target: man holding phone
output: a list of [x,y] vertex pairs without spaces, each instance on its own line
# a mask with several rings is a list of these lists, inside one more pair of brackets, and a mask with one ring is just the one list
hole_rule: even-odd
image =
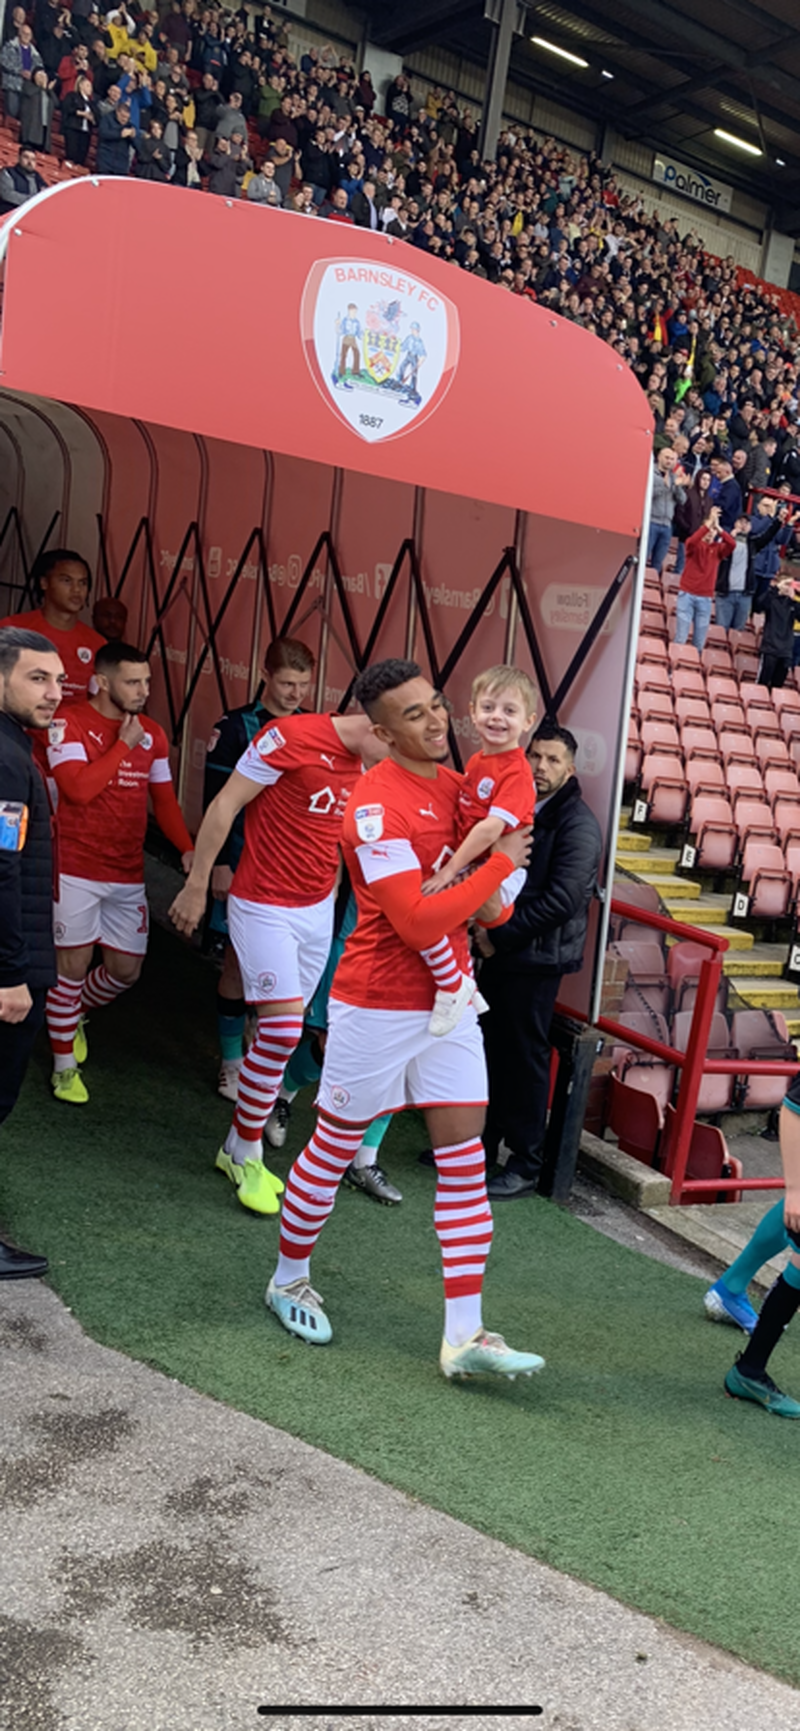
[[[57,979],[52,931],[53,869],[49,803],[44,781],[36,765],[27,729],[48,729],[62,699],[65,668],[51,642],[41,634],[16,628],[0,629],[0,1124],[8,1117],[17,1101],[36,1034],[43,1022],[46,991]],[[47,1259],[21,1250],[0,1240],[0,1279],[26,1278],[46,1273]]]

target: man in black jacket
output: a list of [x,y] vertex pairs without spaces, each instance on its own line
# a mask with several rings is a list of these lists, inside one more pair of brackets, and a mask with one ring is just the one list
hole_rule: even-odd
[[[15,628],[0,629],[0,1124],[9,1115],[18,1097],[35,1037],[43,1021],[46,991],[57,981],[52,928],[53,878],[49,804],[42,776],[36,766],[26,728],[47,729],[61,700],[64,666],[50,641],[40,634]],[[45,1274],[47,1260],[0,1241],[0,1280]]]
[[546,1124],[550,1067],[549,1028],[562,976],[581,969],[590,907],[600,861],[602,840],[598,822],[582,798],[574,767],[577,743],[571,732],[552,721],[544,721],[535,734],[529,748],[537,794],[532,851],[526,881],[509,922],[478,938],[485,959],[479,985],[491,1008],[482,1023],[489,1075],[489,1105],[484,1139],[488,1157],[496,1156],[501,1139],[512,1152],[504,1170],[488,1183],[491,1199],[508,1199],[532,1193],[537,1188]]

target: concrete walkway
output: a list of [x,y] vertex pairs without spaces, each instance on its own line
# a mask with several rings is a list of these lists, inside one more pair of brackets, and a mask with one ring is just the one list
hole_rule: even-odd
[[[447,1723],[484,1728],[543,1726],[555,1731],[780,1731],[800,1722],[800,1694],[495,1542],[291,1438],[91,1342],[49,1288],[33,1281],[0,1286],[0,1345],[3,1539],[0,1560],[0,1731],[256,1731],[343,1731],[402,1726],[433,1731]],[[324,1711],[350,1705],[380,1707],[381,1716]],[[321,1709],[293,1718],[290,1706]]]

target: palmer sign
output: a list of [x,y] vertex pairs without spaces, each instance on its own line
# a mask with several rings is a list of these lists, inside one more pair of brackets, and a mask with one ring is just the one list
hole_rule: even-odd
[[730,212],[732,199],[732,188],[659,153],[654,159],[652,177],[654,181],[664,186],[665,190],[677,192],[687,198],[718,211]]

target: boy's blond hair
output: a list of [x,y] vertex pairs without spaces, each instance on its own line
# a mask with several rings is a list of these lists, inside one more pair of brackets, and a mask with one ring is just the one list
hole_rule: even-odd
[[524,704],[526,715],[535,716],[538,703],[538,693],[532,681],[524,671],[513,666],[503,664],[492,667],[478,674],[472,683],[470,702],[473,707],[481,695],[487,691],[498,693],[514,690],[518,692]]

